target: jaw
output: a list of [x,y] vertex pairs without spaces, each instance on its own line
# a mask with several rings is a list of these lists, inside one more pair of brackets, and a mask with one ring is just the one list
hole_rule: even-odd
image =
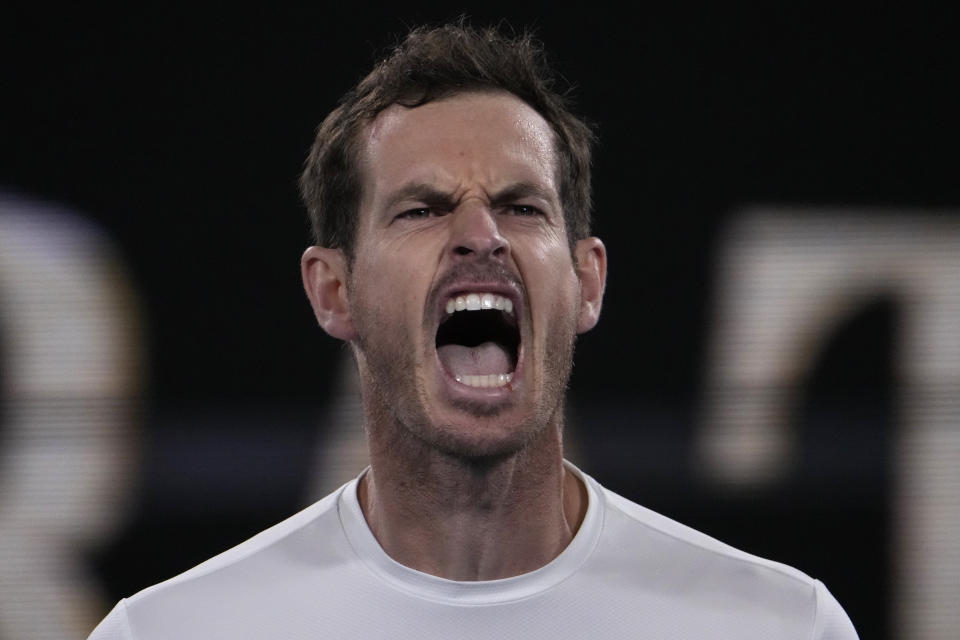
[[498,386],[475,386],[456,379],[458,375],[448,370],[433,340],[428,341],[422,350],[421,371],[421,406],[424,412],[422,424],[415,424],[404,421],[406,428],[427,444],[455,457],[468,459],[497,458],[516,453],[526,445],[539,422],[530,411],[536,403],[530,392],[536,388],[528,378],[529,369],[526,355],[525,338],[519,343],[510,381]]
[[[437,346],[437,333],[444,317],[448,291],[444,291],[440,302],[430,295],[425,306],[429,309],[417,331],[406,334],[407,348],[397,342],[404,339],[403,334],[394,331],[391,339],[356,343],[370,436],[382,447],[397,442],[389,433],[406,432],[429,450],[439,451],[463,459],[480,459],[514,454],[530,444],[537,434],[562,420],[563,395],[565,391],[573,331],[549,321],[554,316],[546,313],[543,331],[535,332],[526,296],[518,289],[514,295],[518,336],[511,380],[501,386],[484,387],[466,384],[446,367]],[[362,335],[384,335],[385,331],[370,331],[377,327],[396,326],[394,318],[387,318],[384,309],[373,307],[367,315],[380,318],[377,323],[368,323]],[[491,284],[473,284],[490,290]],[[479,367],[489,363],[481,357]]]
[[[571,318],[570,307],[574,292],[550,295],[549,311],[535,318],[531,299],[524,288],[518,287],[514,292],[503,291],[514,303],[514,343],[506,348],[511,354],[506,360],[513,369],[510,381],[501,386],[477,387],[457,380],[457,372],[450,370],[449,361],[439,351],[447,341],[441,330],[446,314],[446,302],[460,293],[457,289],[443,291],[440,301],[433,299],[433,322],[425,323],[422,348],[424,406],[429,412],[432,425],[451,439],[476,451],[496,449],[517,449],[525,445],[538,432],[553,424],[558,426],[562,421],[563,401],[572,364],[572,355],[576,327],[562,319]],[[474,339],[471,345],[491,338],[489,332]],[[477,284],[474,289],[490,288],[485,284]],[[500,372],[476,370],[479,374]],[[504,359],[493,359],[501,364]]]

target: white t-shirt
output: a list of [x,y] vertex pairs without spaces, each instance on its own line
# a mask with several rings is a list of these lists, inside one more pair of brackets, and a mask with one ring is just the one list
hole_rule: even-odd
[[425,574],[397,563],[383,551],[365,522],[356,494],[357,479],[290,518],[197,567],[121,601],[91,634],[90,640],[227,639],[465,639],[522,638],[526,640],[569,638],[777,640],[852,640],[858,638],[847,616],[823,584],[792,568],[746,554],[614,494],[571,466],[587,487],[589,502],[584,521],[570,545],[548,565],[527,574],[494,581],[456,582]]

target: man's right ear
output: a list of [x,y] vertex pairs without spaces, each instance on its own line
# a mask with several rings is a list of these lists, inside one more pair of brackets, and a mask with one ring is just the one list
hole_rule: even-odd
[[353,325],[347,291],[348,273],[346,258],[341,250],[311,245],[304,253],[301,259],[301,271],[304,287],[320,326],[331,336],[346,341],[351,341],[357,336]]

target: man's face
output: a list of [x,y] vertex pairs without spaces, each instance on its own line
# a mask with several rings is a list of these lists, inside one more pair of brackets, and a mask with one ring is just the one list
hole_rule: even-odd
[[554,136],[546,121],[521,100],[504,93],[465,93],[410,109],[394,105],[379,115],[369,128],[362,160],[363,187],[355,255],[348,279],[347,296],[365,401],[377,424],[391,420],[425,443],[455,455],[473,457],[508,454],[520,449],[535,433],[560,419],[576,333],[588,329],[597,318],[583,320],[580,282],[570,252],[558,191]]

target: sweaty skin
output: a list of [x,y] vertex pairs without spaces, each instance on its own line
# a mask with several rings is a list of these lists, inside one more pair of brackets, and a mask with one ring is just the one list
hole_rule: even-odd
[[[571,257],[558,190],[554,135],[548,123],[525,103],[506,93],[464,93],[413,108],[394,106],[381,113],[367,130],[363,159],[363,185],[354,262],[349,266],[339,250],[311,247],[303,257],[304,283],[320,323],[329,334],[351,342],[358,363],[372,465],[359,486],[359,498],[368,524],[385,551],[398,562],[424,572],[455,580],[485,580],[508,577],[540,568],[559,554],[571,540],[586,510],[584,487],[563,467],[561,433],[564,399],[576,334],[593,328],[600,314],[607,261],[602,243],[594,237],[578,241]],[[458,382],[437,356],[436,333],[451,295],[487,292],[511,300],[522,340],[517,361],[508,384],[482,388]],[[504,368],[504,358],[490,358],[491,366]]]

